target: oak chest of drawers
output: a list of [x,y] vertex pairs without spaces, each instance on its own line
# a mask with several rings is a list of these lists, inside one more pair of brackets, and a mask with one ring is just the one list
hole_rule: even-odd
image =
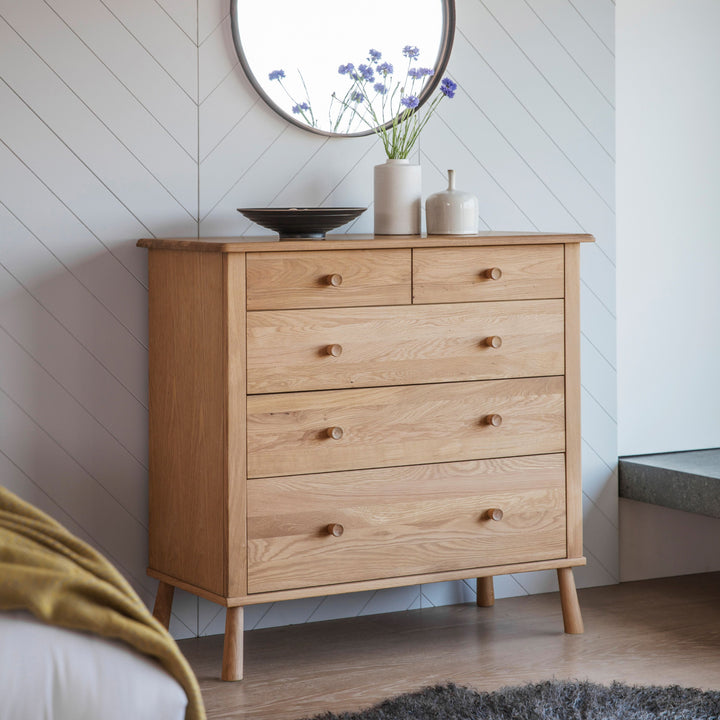
[[223,679],[242,677],[242,607],[253,603],[462,578],[478,577],[478,605],[493,604],[493,575],[556,568],[566,632],[583,632],[571,567],[582,564],[579,399],[579,247],[590,235],[487,234],[470,237],[342,237],[323,241],[143,240],[138,244],[149,249],[150,393],[150,507],[149,574],[160,581],[154,615],[168,623],[174,586],[227,606]]

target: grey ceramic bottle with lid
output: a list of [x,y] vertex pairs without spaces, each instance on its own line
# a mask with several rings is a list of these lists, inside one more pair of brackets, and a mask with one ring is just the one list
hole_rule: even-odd
[[455,189],[455,171],[451,169],[448,171],[448,186],[447,190],[436,193],[426,199],[426,221],[428,234],[464,235],[477,233],[479,220],[479,203],[477,197],[469,193]]

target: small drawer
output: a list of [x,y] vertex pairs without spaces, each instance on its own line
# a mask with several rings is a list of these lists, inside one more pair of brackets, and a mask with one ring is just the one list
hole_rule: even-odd
[[248,485],[248,590],[252,593],[435,572],[452,569],[467,569],[566,558],[565,481],[564,455],[554,454],[464,462],[249,480]]
[[247,396],[247,417],[248,477],[262,477],[474,459],[564,451],[564,377],[559,377],[532,378],[274,394]]
[[562,245],[539,245],[535,246],[502,246],[459,248],[424,248],[413,250],[413,303],[441,303],[494,300],[560,298],[564,297],[564,250]]
[[562,299],[508,302],[464,303],[385,307],[260,311],[247,313],[247,380],[249,393],[267,393],[506,378],[561,375],[564,371],[564,308]]
[[356,250],[247,253],[247,310],[253,310],[410,304],[411,300],[411,251],[407,249]]

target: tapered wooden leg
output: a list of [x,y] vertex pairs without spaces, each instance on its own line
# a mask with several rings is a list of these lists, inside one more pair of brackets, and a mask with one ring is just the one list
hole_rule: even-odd
[[169,628],[174,592],[174,586],[161,581],[158,584],[153,611],[153,616],[167,629]]
[[557,571],[560,591],[560,595],[565,632],[571,634],[582,634],[584,631],[584,627],[577,595],[572,568],[559,568]]
[[482,607],[491,607],[495,603],[493,577],[491,576],[486,577],[478,577],[476,585],[477,595],[477,606]]
[[226,681],[232,681],[241,680],[243,676],[243,607],[228,607],[226,611],[226,618],[223,655],[222,671],[221,680]]

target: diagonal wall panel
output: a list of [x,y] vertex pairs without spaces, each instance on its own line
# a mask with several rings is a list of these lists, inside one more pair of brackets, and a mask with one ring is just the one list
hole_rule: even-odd
[[[97,2],[93,4],[64,4],[53,9],[68,26],[108,70],[139,102],[139,106],[152,116],[163,129],[194,159],[197,151],[197,128],[193,109],[196,103],[197,90],[195,78],[190,78],[190,85],[181,83],[178,78],[179,72],[168,70],[157,57],[153,56],[132,32],[131,28],[118,32],[118,22],[116,17],[103,3]],[[183,66],[190,62],[195,66],[196,56],[193,40],[181,32],[175,43],[180,46],[176,53],[184,59]],[[162,12],[158,31],[168,31],[173,21],[171,17]],[[108,37],[113,37],[112,42],[108,42]]]
[[[159,187],[189,214],[193,214],[196,201],[192,176],[194,161],[96,57],[42,0],[27,0],[20,11],[3,13],[6,19],[14,22],[13,31],[4,31],[2,41],[8,43],[15,55],[5,75],[8,82],[42,118],[58,129],[61,138],[76,148],[88,147],[100,155],[104,149],[100,144],[113,138],[123,156],[129,155],[146,170],[148,186]],[[90,134],[79,137],[79,131],[85,128],[95,130],[98,144],[93,148]],[[32,12],[31,21],[24,14],[27,4]],[[28,71],[31,66],[35,71],[32,77]]]
[[614,106],[614,64],[611,50],[605,44],[583,17],[567,0],[526,0],[531,8],[572,59],[609,103]]
[[[197,99],[197,45],[194,31],[190,35],[173,20],[172,14],[153,0],[102,0],[102,4],[112,13],[118,25],[125,29],[191,98]],[[191,18],[187,17],[187,3],[178,2],[178,6],[181,11],[181,17],[186,24],[191,25]]]
[[569,4],[582,18],[611,53],[614,53],[615,37],[615,0],[569,0]]
[[[147,577],[147,277],[145,253],[134,247],[138,237],[156,235],[197,235],[197,0],[141,0],[119,3],[102,0],[0,0],[0,253],[0,451],[1,482],[38,504],[102,551],[122,570],[146,602],[151,602],[156,583]],[[197,600],[179,592],[172,628],[181,637],[197,633]]]
[[506,37],[529,62],[533,65],[546,81],[547,85],[553,89],[608,153],[614,154],[614,114],[607,111],[608,102],[573,60],[565,49],[549,31],[547,27],[532,10],[525,0],[480,0],[494,21],[485,20],[494,33],[504,33]]

